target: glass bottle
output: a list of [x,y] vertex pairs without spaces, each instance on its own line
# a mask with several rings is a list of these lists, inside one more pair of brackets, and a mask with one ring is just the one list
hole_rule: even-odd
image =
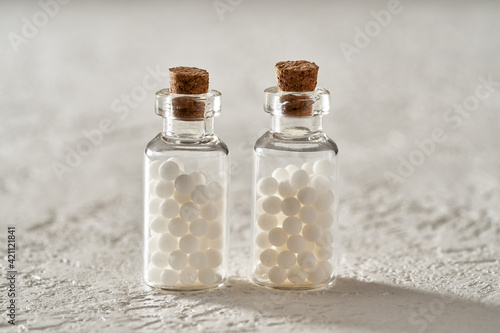
[[271,115],[271,129],[258,139],[254,148],[254,244],[253,279],[255,283],[272,288],[296,290],[318,288],[333,282],[335,265],[333,241],[338,209],[337,182],[337,145],[322,131],[322,116],[330,111],[329,92],[321,87],[309,92],[280,92],[276,86],[265,90],[264,110]]
[[221,95],[218,91],[210,90],[205,94],[190,95],[172,94],[167,88],[156,92],[156,113],[163,117],[163,131],[150,142],[145,149],[144,216],[144,281],[149,286],[165,290],[198,290],[221,286],[226,277],[228,228],[227,223],[227,192],[229,177],[229,165],[228,148],[214,133],[214,117],[220,113]]

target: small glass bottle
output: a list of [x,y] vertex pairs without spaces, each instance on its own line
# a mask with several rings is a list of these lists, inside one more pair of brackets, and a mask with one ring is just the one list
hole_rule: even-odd
[[297,290],[317,288],[329,284],[334,278],[333,228],[337,218],[337,146],[322,130],[322,118],[329,110],[329,91],[320,88],[307,92],[283,92],[274,86],[265,90],[265,111],[271,115],[271,129],[258,139],[254,148],[255,174],[254,201],[254,254],[253,279],[255,283],[272,288]]
[[227,192],[229,177],[229,166],[228,147],[213,133],[214,116],[219,115],[221,104],[221,95],[218,91],[210,90],[204,94],[173,94],[168,88],[156,92],[156,113],[163,117],[163,131],[148,144],[145,151],[144,222],[144,280],[148,286],[165,290],[198,290],[221,286],[226,277],[228,228],[227,223]]

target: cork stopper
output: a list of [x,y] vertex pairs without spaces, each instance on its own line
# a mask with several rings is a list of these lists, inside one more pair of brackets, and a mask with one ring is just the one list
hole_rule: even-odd
[[[286,61],[278,62],[275,66],[278,85],[279,90],[287,92],[310,92],[315,90],[317,82],[317,78],[319,67],[313,62],[302,60],[297,61]],[[289,94],[291,95],[283,95],[280,100],[283,106],[282,105],[283,114],[296,117],[306,117],[312,115],[312,108],[314,101],[310,98],[304,96]]]
[[[205,94],[208,92],[209,82],[209,74],[206,70],[193,67],[175,67],[169,69],[169,80],[170,92],[174,94]],[[205,102],[186,96],[181,96],[172,99],[173,116],[177,118],[189,120],[195,120],[204,118],[205,106]]]

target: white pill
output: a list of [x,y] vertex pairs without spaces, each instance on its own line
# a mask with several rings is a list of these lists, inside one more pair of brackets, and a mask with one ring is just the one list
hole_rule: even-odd
[[202,207],[200,213],[202,218],[203,218],[210,221],[215,219],[218,217],[219,213],[219,211],[217,205],[212,202],[209,202],[209,203],[203,206]]
[[222,198],[223,190],[220,184],[216,182],[211,182],[213,183],[208,184],[206,188],[207,190],[207,195],[210,200],[214,201]]
[[321,175],[313,175],[311,179],[311,187],[315,189],[320,194],[325,192],[330,189],[331,184],[330,180],[327,176]]
[[306,205],[312,205],[317,199],[317,193],[315,189],[311,187],[304,187],[298,191],[297,197],[301,204]]
[[332,208],[334,201],[334,195],[330,190],[320,195],[319,195],[314,205],[320,212],[324,212]]
[[167,233],[164,233],[159,236],[158,241],[158,247],[161,251],[169,253],[170,252],[176,249],[177,245],[177,239],[173,236],[172,235]]
[[159,197],[165,199],[171,197],[174,192],[174,185],[172,181],[168,181],[161,179],[163,180],[158,181],[154,188],[155,194]]
[[148,183],[148,187],[150,196],[152,196],[156,195],[155,192],[155,187],[157,183],[157,181],[156,180],[152,180]]
[[166,161],[171,161],[175,163],[179,166],[179,170],[183,172],[185,169],[184,162],[180,159],[176,157],[171,157],[173,158],[170,158]]
[[296,262],[296,258],[294,253],[290,251],[286,250],[281,252],[277,255],[277,265],[285,269],[288,269],[294,266]]
[[162,163],[158,160],[154,160],[156,161],[151,161],[149,165],[149,177],[152,179],[159,179],[160,177],[159,172],[159,168],[161,164]]
[[212,285],[217,282],[217,278],[216,274],[214,270],[210,268],[202,268],[198,273],[198,278],[200,282],[201,283],[205,285]]
[[334,219],[333,215],[329,212],[325,212],[320,214],[317,222],[321,227],[326,229],[331,227],[333,225]]
[[294,188],[299,189],[300,189],[308,185],[309,181],[309,174],[304,170],[299,169],[291,173],[290,178],[290,183]]
[[162,202],[162,200],[158,198],[153,198],[149,203],[149,213],[153,215],[156,215],[160,214],[160,206]]
[[206,251],[207,259],[207,266],[212,268],[216,268],[220,266],[222,263],[223,257],[222,259],[222,254],[218,251],[214,249],[209,249]]
[[322,267],[324,270],[328,278],[329,277],[331,276],[333,272],[333,268],[331,263],[328,261],[320,261],[319,263],[318,261],[318,266]]
[[276,250],[272,249],[266,249],[261,253],[259,257],[262,264],[267,267],[272,267],[276,265],[277,263],[277,259],[278,253]]
[[186,285],[190,285],[196,282],[198,276],[197,272],[194,268],[190,267],[185,267],[179,274],[179,280],[182,284]]
[[201,172],[194,172],[190,174],[192,178],[195,185],[196,186],[201,185],[205,185],[206,183],[206,176]]
[[256,238],[256,243],[259,248],[265,249],[271,247],[271,243],[269,241],[269,236],[268,232],[262,232],[258,234]]
[[178,273],[175,271],[170,269],[166,269],[165,271],[164,269],[161,275],[161,280],[162,284],[167,285],[173,285],[177,283],[178,279]]
[[220,222],[216,221],[210,221],[212,222],[208,222],[208,229],[206,235],[206,236],[209,240],[213,240],[218,238],[222,236],[223,230],[222,225]]
[[297,261],[298,265],[307,271],[311,270],[315,268],[317,264],[317,261],[315,256],[312,252],[308,251],[303,251],[297,255]]
[[169,259],[168,254],[165,253],[161,251],[155,251],[151,256],[151,262],[156,266],[161,268],[167,266],[169,262]]
[[281,203],[281,210],[285,216],[293,216],[300,212],[301,206],[300,202],[295,198],[293,197],[289,197],[284,199]]
[[180,205],[184,204],[184,203],[192,201],[191,200],[191,193],[181,193],[177,191],[174,191],[173,197],[176,202]]
[[278,224],[278,219],[276,215],[272,215],[265,213],[264,213],[259,216],[258,220],[258,224],[261,229],[267,231],[277,226]]
[[291,251],[295,253],[298,253],[304,250],[306,245],[306,241],[305,240],[302,236],[298,235],[292,235],[287,241],[287,248]]
[[175,200],[171,199],[165,199],[167,200],[163,200],[159,206],[159,210],[162,216],[168,219],[169,219],[173,218],[177,216],[179,210],[179,206],[177,202]]
[[298,218],[294,217],[288,217],[284,219],[283,224],[283,229],[287,234],[292,235],[298,234],[301,230],[302,228],[302,224],[300,220]]
[[302,222],[308,224],[314,223],[318,218],[319,214],[317,209],[315,207],[311,206],[303,206],[301,210],[300,209],[299,217]]
[[314,269],[309,272],[308,271],[308,276],[307,278],[310,282],[315,284],[320,283],[326,281],[327,277],[327,275],[325,271],[321,266],[317,265]]
[[176,237],[180,237],[186,234],[188,229],[188,226],[186,222],[181,218],[175,218],[171,220],[170,221],[168,225],[168,229],[171,234]]
[[217,238],[219,239],[210,240],[209,243],[209,247],[213,249],[220,250],[224,247],[224,240],[221,238]]
[[280,284],[284,282],[286,278],[286,270],[278,266],[275,266],[269,270],[268,276],[270,281],[276,284]]
[[196,269],[200,269],[204,268],[207,264],[208,260],[207,261],[207,256],[204,252],[200,251],[198,251],[189,255],[189,265],[194,268]]
[[280,182],[278,186],[278,192],[283,198],[290,197],[294,197],[297,193],[297,189],[296,189],[292,186],[288,180],[287,180]]
[[321,227],[315,224],[309,224],[303,227],[302,233],[303,237],[308,241],[313,242],[317,240],[318,240],[322,233],[322,231]]
[[276,179],[272,177],[264,177],[259,180],[257,184],[257,193],[263,196],[271,196],[275,194],[278,188],[278,183]]
[[263,204],[264,200],[268,197],[262,197],[258,199],[257,198],[256,205],[256,211],[258,214],[262,214],[264,213]]
[[192,202],[187,202],[182,205],[179,212],[181,218],[182,218],[186,221],[190,222],[195,220],[199,217],[200,213],[200,210],[196,204]]
[[195,184],[193,179],[190,175],[186,174],[181,174],[175,178],[175,188],[178,192],[186,194],[192,192],[194,189]]
[[169,256],[169,263],[171,267],[177,270],[180,270],[186,267],[188,260],[187,254],[179,250],[174,250],[176,251],[171,252]]
[[315,253],[316,251],[317,258],[320,260],[326,260],[330,259],[333,255],[333,249],[331,246],[327,246],[325,247],[317,247]]
[[189,227],[190,233],[196,236],[202,236],[206,234],[208,230],[208,222],[202,219],[198,219],[190,223]]
[[161,216],[157,216],[151,221],[150,226],[151,230],[156,233],[162,233],[167,231],[168,229],[168,220]]
[[268,239],[271,244],[275,246],[281,246],[285,244],[288,238],[288,236],[286,232],[281,228],[274,228],[270,230],[268,235]]
[[199,205],[201,205],[206,204],[209,200],[207,187],[204,185],[196,185],[191,195],[191,197],[192,201]]
[[297,266],[295,266],[288,271],[287,277],[289,281],[295,284],[299,284],[303,282],[304,282],[307,277],[307,273],[304,270]]
[[291,174],[295,171],[301,169],[296,165],[289,165],[285,167],[285,168],[290,176],[291,176]]
[[160,268],[155,266],[151,266],[148,270],[146,279],[151,282],[158,283],[162,282],[161,281],[161,275],[163,271],[164,270]]
[[265,197],[262,203],[262,208],[266,213],[274,215],[279,213],[281,210],[281,200],[279,197],[275,196],[271,196],[269,197]]
[[255,277],[263,279],[266,279],[268,276],[269,268],[260,263],[258,264],[257,264],[255,269],[254,272]]
[[149,253],[152,253],[158,250],[158,244],[157,244],[159,237],[157,236],[153,237],[151,237],[148,241],[148,249]]
[[324,247],[331,246],[331,243],[332,245],[334,239],[331,230],[327,229],[323,230],[322,234],[318,240],[316,241],[316,245],[320,247]]
[[313,172],[316,174],[322,174],[326,176],[330,176],[331,175],[333,171],[333,167],[331,162],[328,160],[320,160],[315,162],[313,168]]
[[273,171],[272,176],[274,178],[279,182],[281,182],[286,180],[289,178],[289,174],[288,171],[284,168],[278,168]]
[[314,162],[307,162],[301,165],[303,166],[301,168],[307,172],[308,172],[309,175],[313,174],[313,168]]
[[179,165],[173,161],[169,160],[167,160],[160,165],[159,170],[159,174],[163,179],[171,181],[177,177],[179,173]]
[[198,248],[198,240],[196,236],[189,234],[181,237],[179,241],[179,249],[186,253],[194,253]]

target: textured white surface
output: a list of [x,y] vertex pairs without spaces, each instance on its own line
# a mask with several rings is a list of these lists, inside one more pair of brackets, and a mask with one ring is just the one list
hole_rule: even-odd
[[[10,328],[2,311],[0,330],[46,332],[208,331],[469,332],[498,332],[500,327],[500,261],[499,125],[500,89],[499,85],[475,110],[453,122],[446,122],[443,116],[474,93],[482,77],[500,81],[499,3],[494,1],[460,2],[402,1],[403,10],[347,64],[338,45],[343,41],[353,44],[353,27],[364,27],[372,18],[369,11],[385,9],[387,2],[327,3],[269,3],[244,1],[224,13],[221,20],[210,1],[185,4],[165,2],[69,2],[15,54],[6,36],[10,32],[21,33],[24,15],[29,19],[40,9],[37,2],[3,2],[0,14],[0,46],[2,51],[0,91],[0,205],[2,233],[7,225],[16,225],[18,238],[18,327]],[[142,215],[142,150],[160,129],[161,121],[153,112],[153,93],[168,84],[166,78],[127,112],[112,113],[112,103],[133,92],[151,68],[181,65],[199,66],[211,72],[211,86],[223,92],[223,113],[216,121],[216,131],[228,144],[232,154],[230,278],[225,288],[208,292],[159,294],[150,290],[141,281]],[[289,293],[262,289],[250,283],[250,210],[251,146],[269,122],[261,108],[263,89],[274,84],[273,63],[287,59],[310,59],[320,66],[319,84],[331,90],[333,113],[325,117],[325,128],[340,146],[342,193],[338,243],[341,251],[338,285],[325,290]],[[401,158],[407,159],[418,147],[414,141],[427,139],[438,126],[447,137],[402,184],[388,187],[384,172],[397,172]],[[74,149],[90,130],[97,128],[105,117],[112,122],[113,130],[58,181],[51,167],[53,160],[64,164],[68,147]],[[6,307],[6,283],[2,281],[1,309]],[[6,237],[0,234],[3,258]],[[0,269],[6,271],[5,259]]]

